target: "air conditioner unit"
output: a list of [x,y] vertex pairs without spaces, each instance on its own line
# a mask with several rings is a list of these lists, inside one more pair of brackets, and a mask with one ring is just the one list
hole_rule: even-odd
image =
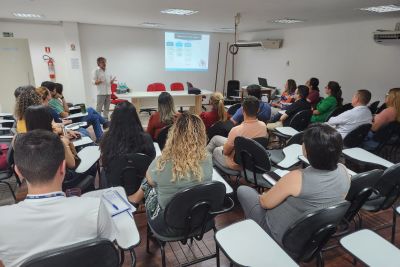
[[283,39],[266,39],[268,40],[254,41],[237,41],[234,45],[234,46],[239,47],[261,47],[267,49],[277,49],[281,48],[283,43]]
[[396,44],[400,44],[400,23],[397,23],[394,31],[388,30],[378,30],[373,33],[374,41],[379,44],[388,45]]

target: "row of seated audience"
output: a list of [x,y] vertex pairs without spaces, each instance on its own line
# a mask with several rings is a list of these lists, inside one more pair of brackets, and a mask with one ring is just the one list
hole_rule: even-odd
[[[106,169],[112,160],[128,153],[144,153],[152,159],[145,178],[138,191],[127,197],[134,205],[144,200],[146,209],[156,228],[163,230],[166,226],[163,217],[163,210],[176,192],[191,185],[199,184],[212,179],[212,160],[231,168],[241,169],[234,161],[234,140],[238,135],[251,138],[268,136],[266,122],[270,119],[271,109],[270,105],[261,101],[260,87],[252,86],[241,107],[230,120],[234,125],[226,139],[216,135],[207,145],[206,125],[227,120],[227,114],[222,112],[221,96],[216,94],[212,98],[212,112],[199,115],[186,113],[176,114],[171,96],[167,93],[160,94],[158,115],[154,115],[152,124],[160,124],[146,134],[143,129],[135,108],[130,102],[123,102],[117,105],[111,117],[110,126],[101,139],[100,144],[102,166]],[[112,220],[105,212],[103,205],[98,199],[80,198],[66,198],[62,192],[62,185],[73,150],[68,139],[54,127],[54,118],[46,104],[48,97],[31,89],[22,92],[16,99],[19,113],[18,119],[27,129],[16,136],[14,143],[14,159],[18,175],[27,181],[28,193],[26,200],[15,205],[0,207],[0,228],[7,231],[0,231],[0,250],[1,260],[7,266],[18,266],[29,256],[41,251],[63,246],[96,237],[102,237],[115,240],[115,231]],[[345,127],[359,121],[353,117],[363,116],[360,110],[364,110],[371,97],[367,90],[358,90],[352,100],[354,111],[342,115],[343,125],[337,122],[335,117],[331,123],[343,134],[326,124],[314,123],[304,133],[303,151],[311,166],[303,170],[295,170],[282,177],[269,191],[260,195],[254,190],[245,186],[238,187],[238,197],[246,216],[253,219],[278,242],[289,225],[305,212],[345,199],[350,183],[350,178],[344,166],[338,163],[343,145],[342,136],[349,128]],[[390,90],[386,100],[387,108],[376,116],[372,130],[376,130],[392,121],[400,121],[400,89],[395,88]],[[338,83],[330,82],[325,90],[329,99],[317,105],[314,115],[319,118],[334,105],[341,104],[341,91]],[[295,91],[295,102],[288,106],[282,124],[291,114],[290,108],[312,106],[312,102],[305,103],[310,91],[300,84]],[[156,158],[153,143],[157,130],[171,124],[165,146],[160,157]],[[44,242],[42,235],[55,229]],[[28,237],[22,243],[15,235]],[[76,221],[81,225],[77,232]]]

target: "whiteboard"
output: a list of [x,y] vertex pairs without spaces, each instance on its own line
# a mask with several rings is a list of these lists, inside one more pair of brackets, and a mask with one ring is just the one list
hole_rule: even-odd
[[33,71],[28,41],[27,39],[9,38],[0,38],[0,96],[1,94],[0,101],[1,108],[0,112],[13,112],[15,103],[14,92],[17,87],[31,84],[34,85]]

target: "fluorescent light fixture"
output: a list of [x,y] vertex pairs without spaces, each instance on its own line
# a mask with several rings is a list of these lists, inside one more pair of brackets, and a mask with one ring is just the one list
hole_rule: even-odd
[[168,9],[160,11],[160,12],[164,14],[179,15],[192,15],[196,13],[198,13],[198,11],[189,10],[181,9]]
[[41,18],[44,16],[37,14],[25,13],[15,12],[12,14],[16,17],[23,18]]
[[303,20],[295,19],[283,18],[285,19],[279,19],[271,21],[272,23],[276,23],[287,24],[300,23],[304,22]]
[[360,8],[360,10],[373,12],[382,13],[391,12],[400,11],[400,6],[394,5],[384,5],[382,6],[368,7],[364,8]]
[[230,27],[223,27],[219,28],[215,28],[216,31],[229,32],[233,32],[234,30],[234,28]]
[[158,23],[148,22],[144,22],[140,24],[141,26],[150,27],[160,27],[166,25],[164,24]]

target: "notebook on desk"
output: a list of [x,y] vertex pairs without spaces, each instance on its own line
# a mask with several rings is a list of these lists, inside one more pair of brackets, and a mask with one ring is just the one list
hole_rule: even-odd
[[110,190],[108,191],[103,193],[102,198],[105,204],[107,209],[110,213],[112,217],[113,217],[124,212],[132,210],[131,209],[131,205],[120,195],[118,191],[114,190]]

